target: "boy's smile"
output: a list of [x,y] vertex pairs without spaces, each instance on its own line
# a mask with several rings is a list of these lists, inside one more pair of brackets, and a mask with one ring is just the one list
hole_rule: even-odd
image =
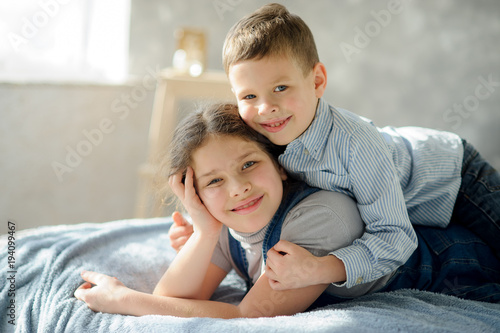
[[232,65],[229,69],[228,75],[233,91],[237,98],[240,115],[247,124],[257,131],[264,135],[274,143],[280,145],[286,145],[302,134],[308,127],[314,118],[318,100],[322,95],[326,86],[326,71],[323,64],[318,63],[305,77],[301,68],[287,57],[271,57],[267,56],[258,60],[253,59],[240,61]]
[[289,122],[292,117],[290,116],[285,118],[279,119],[275,119],[268,121],[261,122],[260,125],[269,132],[274,133],[276,133],[282,130]]

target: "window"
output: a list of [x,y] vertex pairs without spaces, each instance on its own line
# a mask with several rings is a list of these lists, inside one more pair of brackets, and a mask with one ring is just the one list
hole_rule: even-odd
[[0,33],[2,40],[0,51],[0,81],[45,82],[98,82],[117,83],[125,81],[128,75],[128,52],[130,9],[130,0],[25,0],[21,1],[0,1]]

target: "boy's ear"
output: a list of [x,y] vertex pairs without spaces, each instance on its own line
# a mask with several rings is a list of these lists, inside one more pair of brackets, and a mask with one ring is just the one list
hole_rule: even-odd
[[313,73],[315,86],[315,93],[317,98],[321,98],[324,93],[326,89],[327,81],[327,75],[326,68],[324,64],[320,62],[317,62],[313,69]]

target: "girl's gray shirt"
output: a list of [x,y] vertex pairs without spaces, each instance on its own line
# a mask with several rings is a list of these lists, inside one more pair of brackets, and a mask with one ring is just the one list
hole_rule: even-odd
[[[315,256],[325,256],[333,251],[350,245],[363,235],[364,225],[354,200],[345,194],[321,190],[308,196],[289,211],[283,223],[280,239],[289,241],[306,249]],[[242,276],[232,259],[229,248],[228,231],[240,243],[245,250],[249,268],[248,273],[254,284],[265,271],[265,266],[262,254],[262,245],[268,226],[254,233],[241,233],[224,226],[211,260],[217,266],[228,272],[233,268]],[[374,292],[382,288],[394,273],[392,273],[369,283],[360,284],[350,288],[345,287],[344,283],[332,283],[326,290],[329,294],[342,297],[355,297]],[[302,269],[307,270],[313,268],[308,265]]]

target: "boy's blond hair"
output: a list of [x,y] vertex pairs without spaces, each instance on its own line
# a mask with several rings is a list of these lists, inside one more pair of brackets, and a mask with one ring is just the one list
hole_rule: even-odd
[[223,49],[223,64],[226,72],[228,74],[230,66],[239,61],[255,59],[258,60],[266,56],[286,56],[291,58],[302,70],[306,76],[319,61],[319,59],[313,36],[310,30],[303,20],[299,17],[290,13],[283,5],[274,3],[263,6],[253,13],[244,17],[240,20],[231,28],[226,37]]

